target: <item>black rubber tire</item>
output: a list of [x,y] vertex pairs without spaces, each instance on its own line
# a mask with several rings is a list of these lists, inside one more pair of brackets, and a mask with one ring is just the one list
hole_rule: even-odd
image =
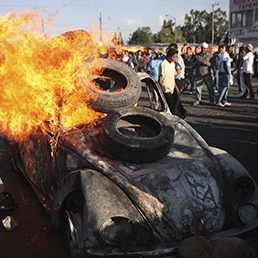
[[[95,110],[100,112],[107,113],[113,110],[124,107],[133,106],[138,100],[140,96],[141,92],[141,85],[140,80],[137,74],[128,66],[122,63],[115,60],[107,59],[103,59],[103,71],[101,75],[93,79],[93,82],[90,87],[90,91],[92,92],[94,97],[90,99],[89,103],[91,107]],[[102,80],[102,85],[97,85],[100,87],[95,87],[96,83],[102,77],[106,80]],[[100,95],[96,100],[96,96]],[[110,82],[110,85],[107,84]]]
[[87,31],[83,30],[76,30],[72,31],[69,31],[61,34],[56,37],[64,37],[65,39],[72,40],[78,37],[78,36],[81,37],[85,35],[85,37],[90,38],[90,34]]
[[150,163],[161,159],[165,157],[171,149],[174,139],[174,129],[170,121],[164,116],[156,111],[146,108],[133,107],[129,108],[124,108],[110,112],[105,119],[102,128],[102,142],[105,147],[112,156],[120,160],[128,162],[141,164],[142,163]]
[[[87,31],[83,30],[72,30],[74,31],[69,31],[64,33],[57,36],[53,39],[51,40],[58,40],[62,41],[69,42],[69,48],[70,48],[68,52],[71,50],[76,47],[78,48],[78,44],[82,50],[82,46],[87,46],[87,49],[91,50],[96,47],[95,46],[92,40],[91,36]],[[92,62],[94,59],[95,58],[94,53],[91,52],[93,51],[89,51],[85,52],[85,50],[82,54],[84,55],[84,61],[87,62]],[[66,58],[67,57],[66,55],[70,56],[68,55],[70,54],[65,52],[67,54],[63,56]]]

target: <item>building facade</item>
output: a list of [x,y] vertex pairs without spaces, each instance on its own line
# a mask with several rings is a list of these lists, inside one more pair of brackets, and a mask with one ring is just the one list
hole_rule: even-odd
[[229,37],[234,44],[238,47],[250,43],[254,46],[254,52],[258,52],[258,0],[230,0],[229,13]]

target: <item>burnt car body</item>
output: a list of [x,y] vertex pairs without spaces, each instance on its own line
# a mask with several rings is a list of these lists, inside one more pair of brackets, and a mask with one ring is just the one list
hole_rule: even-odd
[[[109,112],[106,118],[101,118],[93,128],[82,125],[63,131],[57,139],[53,137],[46,123],[38,127],[26,140],[15,143],[6,139],[6,145],[13,163],[27,178],[47,211],[52,217],[52,222],[56,228],[65,225],[73,257],[104,256],[162,257],[164,256],[177,257],[176,249],[183,239],[198,234],[214,239],[236,235],[258,226],[258,198],[257,187],[253,179],[242,165],[225,151],[209,146],[195,130],[183,120],[171,114],[163,94],[154,78],[144,73],[129,72],[129,76],[135,76],[134,80],[142,89],[141,96],[137,103],[138,107],[125,107]],[[122,70],[117,69],[117,61],[108,61],[109,65],[104,75],[117,84],[123,84],[125,80],[122,69],[130,69],[121,64]],[[159,99],[159,111],[152,110],[150,86],[155,90]],[[55,158],[51,157],[51,145],[55,141],[57,149]],[[112,63],[115,68],[112,74]]]

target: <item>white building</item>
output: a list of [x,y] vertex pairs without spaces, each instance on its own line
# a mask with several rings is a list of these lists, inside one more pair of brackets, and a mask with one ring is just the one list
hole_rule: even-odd
[[254,47],[254,52],[258,51],[258,0],[230,0],[229,13],[229,37],[232,41],[232,43],[235,43],[237,47],[251,43]]

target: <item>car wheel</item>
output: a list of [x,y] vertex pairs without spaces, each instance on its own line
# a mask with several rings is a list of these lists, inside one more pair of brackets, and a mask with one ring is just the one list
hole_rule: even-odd
[[169,120],[161,114],[148,108],[130,107],[132,108],[125,108],[113,111],[108,114],[104,121],[102,129],[102,141],[105,147],[112,156],[121,160],[134,163],[147,163],[159,160],[165,157],[172,148],[174,137],[174,129]]
[[74,213],[71,211],[65,210],[65,226],[67,237],[69,243],[70,251],[72,258],[77,258],[84,257],[84,245],[83,234],[82,217],[80,213]]
[[90,99],[89,103],[91,107],[95,110],[100,112],[107,113],[115,109],[129,106],[133,106],[138,100],[140,96],[141,90],[141,85],[140,80],[136,73],[128,66],[119,61],[109,59],[105,59],[103,62],[102,73],[98,76],[92,79],[92,83],[90,87],[90,91],[94,93],[94,97]]

